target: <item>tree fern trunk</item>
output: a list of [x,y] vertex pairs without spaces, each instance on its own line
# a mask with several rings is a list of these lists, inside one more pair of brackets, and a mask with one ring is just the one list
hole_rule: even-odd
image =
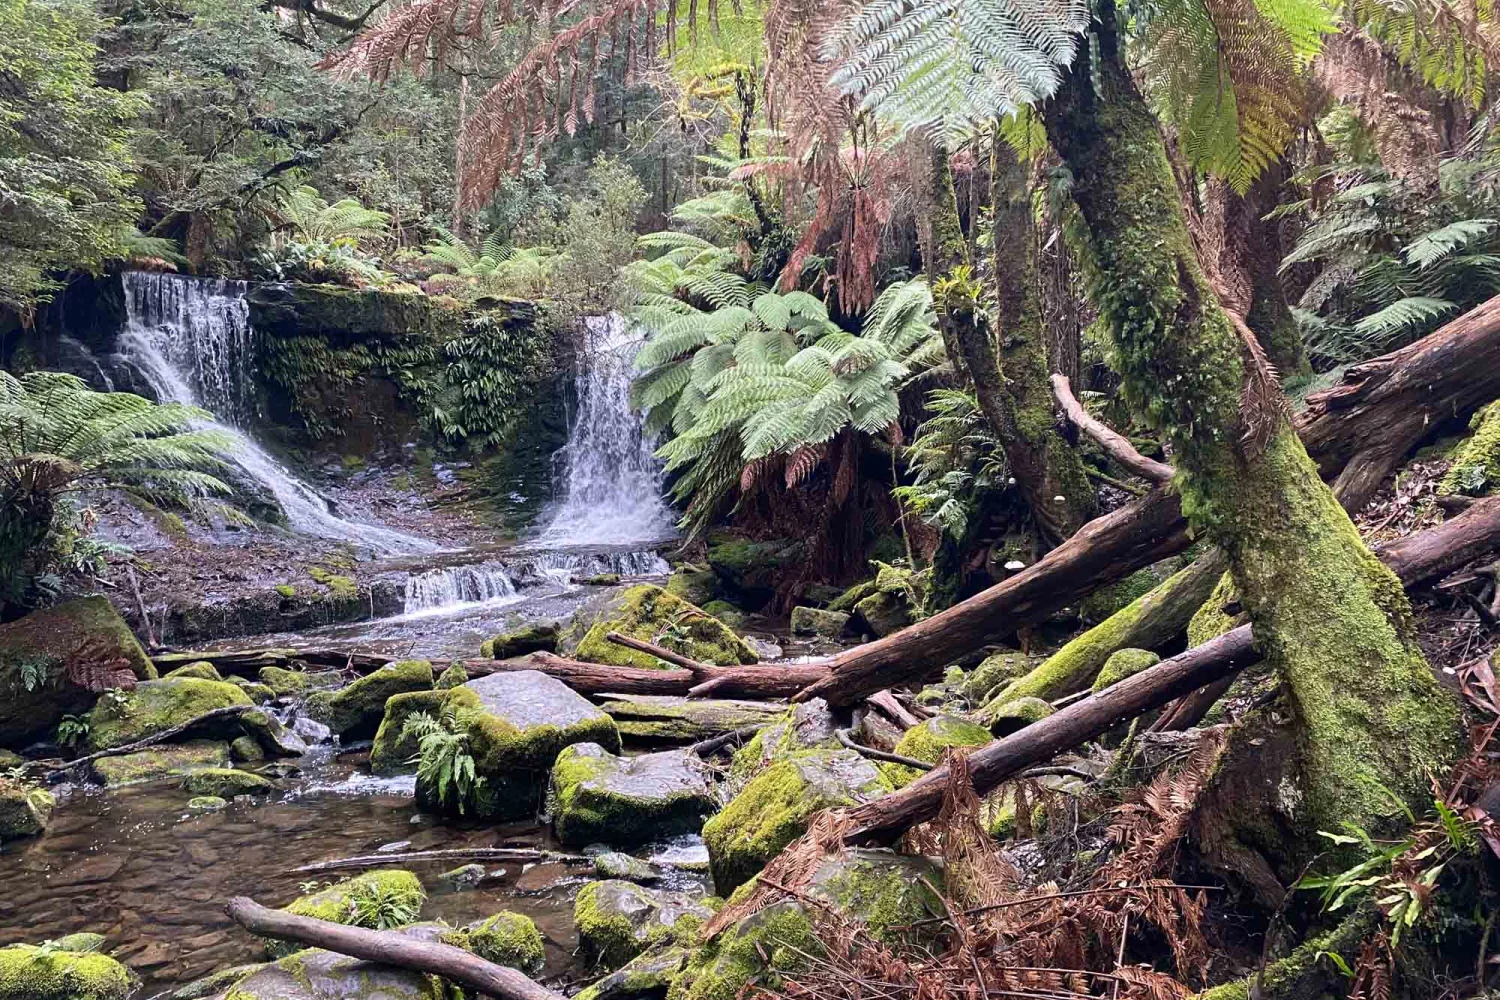
[[1458,714],[1453,700],[1440,689],[1415,642],[1408,603],[1396,577],[1372,556],[1299,442],[1274,387],[1242,398],[1247,353],[1196,260],[1158,125],[1120,60],[1115,37],[1113,4],[1100,4],[1097,62],[1086,49],[1043,114],[1052,143],[1073,171],[1075,200],[1088,226],[1099,275],[1094,298],[1116,341],[1127,396],[1174,443],[1184,510],[1227,554],[1236,585],[1265,653],[1287,683],[1302,787],[1273,794],[1282,818],[1311,842],[1316,829],[1337,829],[1347,820],[1376,830],[1397,819],[1397,807],[1379,786],[1387,787],[1419,809],[1431,797],[1426,775],[1449,767],[1458,752]]

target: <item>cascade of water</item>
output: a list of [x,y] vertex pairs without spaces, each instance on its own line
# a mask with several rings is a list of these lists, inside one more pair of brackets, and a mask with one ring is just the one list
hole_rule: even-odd
[[517,592],[516,584],[504,565],[488,562],[479,564],[439,568],[409,575],[406,581],[404,611],[407,615],[419,612],[494,602],[514,597]]
[[539,539],[543,544],[614,545],[660,541],[675,537],[674,518],[663,497],[662,463],[654,456],[653,442],[644,434],[641,417],[630,403],[632,364],[640,339],[619,314],[587,318],[576,374],[577,409],[568,441],[558,454],[563,467],[561,497]]
[[265,487],[279,504],[293,530],[368,547],[385,554],[438,551],[435,543],[383,527],[349,521],[332,513],[327,502],[256,443],[247,430],[253,407],[249,380],[243,376],[253,365],[254,333],[244,297],[245,283],[145,272],[126,272],[123,276],[127,321],[118,341],[123,360],[137,370],[159,400],[194,405],[210,411],[219,419],[214,425],[234,436],[237,446],[231,459],[247,474]]

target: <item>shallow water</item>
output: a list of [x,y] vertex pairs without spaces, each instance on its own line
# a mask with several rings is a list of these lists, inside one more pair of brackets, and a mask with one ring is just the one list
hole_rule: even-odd
[[[139,997],[148,997],[222,968],[265,959],[260,943],[225,917],[222,905],[232,895],[249,895],[268,906],[286,905],[311,881],[327,882],[357,874],[356,870],[309,874],[292,871],[301,865],[376,852],[383,845],[410,840],[409,850],[510,846],[556,848],[547,831],[533,824],[469,825],[436,821],[415,809],[411,778],[377,779],[362,771],[360,754],[337,757],[326,751],[303,759],[304,774],[263,803],[236,802],[223,812],[194,816],[185,810],[189,793],[166,781],[111,791],[64,788],[53,822],[42,837],[10,843],[0,850],[0,945],[39,941],[85,930],[108,936],[106,948],[144,978]],[[456,889],[438,877],[465,862],[452,860],[404,865],[418,874],[430,894],[422,916],[459,925],[509,908],[535,920],[547,943],[546,977],[582,978],[584,972],[574,960],[573,899],[589,868],[552,863],[490,862],[485,867],[505,875],[476,889]],[[703,879],[678,871],[674,887],[702,891]],[[672,845],[673,858],[701,856],[701,846]]]

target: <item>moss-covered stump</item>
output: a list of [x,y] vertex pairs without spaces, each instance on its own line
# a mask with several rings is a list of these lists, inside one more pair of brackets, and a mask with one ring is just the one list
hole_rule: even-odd
[[576,995],[575,1000],[663,1000],[672,984],[686,966],[690,952],[687,947],[666,944],[642,953],[615,971],[604,976]]
[[386,701],[393,696],[407,692],[433,690],[435,680],[431,664],[422,660],[410,660],[391,664],[360,678],[341,690],[334,692],[315,692],[307,698],[306,707],[309,715],[328,726],[345,740],[371,738],[384,718]]
[[[553,765],[564,747],[579,743],[592,742],[615,754],[621,747],[619,732],[611,718],[557,679],[533,670],[496,674],[476,679],[446,693],[445,710],[453,710],[458,726],[466,733],[480,783],[473,804],[473,814],[484,819],[520,819],[532,815],[549,783]],[[419,781],[416,800],[423,808],[446,809],[431,789]]]
[[87,713],[102,690],[133,685],[134,681],[156,679],[156,669],[113,606],[104,597],[88,597],[69,601],[28,615],[16,621],[0,625],[0,746],[19,747],[50,734],[64,715]]
[[503,659],[517,657],[540,651],[557,652],[560,628],[556,622],[530,624],[487,640],[481,646],[480,655],[487,659]]
[[1099,692],[1160,662],[1161,658],[1157,653],[1149,650],[1126,648],[1111,654],[1100,671],[1092,687],[1092,691]]
[[[979,746],[989,743],[992,737],[988,729],[967,719],[951,715],[938,715],[908,729],[896,746],[894,753],[937,765],[948,746]],[[889,763],[880,765],[886,777],[894,788],[901,788],[920,777],[924,772],[905,765]]]
[[564,845],[577,846],[599,843],[627,846],[699,831],[705,819],[716,810],[710,770],[698,755],[684,749],[622,758],[593,743],[580,743],[565,747],[558,756],[551,775],[552,811],[557,837]]
[[1454,450],[1451,463],[1438,488],[1438,493],[1479,496],[1494,493],[1500,486],[1500,401],[1495,401],[1476,411],[1470,422],[1471,435]]
[[577,636],[573,655],[580,660],[613,665],[666,669],[669,665],[651,655],[615,644],[606,638],[608,633],[616,632],[663,645],[699,662],[720,665],[754,664],[758,658],[752,649],[727,626],[699,608],[657,586],[641,583],[614,595],[601,607],[581,611],[569,628],[567,643],[571,644]]
[[795,705],[781,714],[775,722],[762,729],[732,755],[730,775],[735,782],[747,781],[771,763],[808,750],[838,747],[837,733],[838,723],[825,700],[816,698]]
[[822,809],[844,807],[867,802],[891,792],[891,785],[873,763],[850,749],[808,751],[772,764],[751,780],[721,812],[708,821],[702,830],[717,891],[724,896],[755,875],[790,842],[803,833],[811,816]]
[[1027,697],[1005,702],[995,707],[989,715],[989,726],[991,734],[997,738],[1007,736],[1050,715],[1055,711],[1050,703],[1040,698]]
[[462,948],[490,962],[516,969],[529,976],[535,976],[542,971],[545,959],[544,943],[541,933],[531,919],[521,914],[509,911],[502,911],[443,936],[443,942]]
[[55,805],[55,798],[44,789],[26,786],[17,781],[0,777],[0,842],[7,840],[39,834],[44,830]]
[[[241,980],[225,994],[223,1000],[450,1000],[452,994],[446,984],[436,976],[364,961],[320,949],[306,949],[290,953]],[[428,942],[438,942],[450,929],[439,923],[423,923],[401,928],[396,932]]]
[[998,651],[988,656],[965,677],[961,687],[963,695],[973,704],[982,704],[998,690],[1030,673],[1040,661],[1040,657],[1030,656],[1019,651],[1006,649]]
[[615,968],[629,961],[647,949],[668,941],[686,942],[701,923],[712,917],[713,911],[700,901],[683,893],[647,889],[622,879],[587,883],[579,892],[575,903],[574,916],[582,953],[591,961],[606,968]]
[[239,795],[267,795],[275,788],[268,779],[258,775],[232,768],[206,768],[189,773],[183,780],[183,787],[193,795],[204,796],[214,796],[230,800]]
[[783,707],[762,702],[737,700],[695,699],[673,696],[627,695],[614,697],[600,703],[600,708],[614,719],[623,739],[649,743],[693,742],[726,733],[772,724],[784,715]]
[[180,678],[193,678],[205,680],[220,681],[225,680],[214,665],[207,661],[195,661],[171,670],[160,677],[165,680]]
[[0,949],[0,1000],[126,1000],[133,988],[132,976],[127,968],[110,957],[94,952],[77,952],[39,948],[31,945],[16,945]]
[[[382,914],[374,911],[400,908],[417,915],[426,896],[420,880],[410,871],[396,869],[367,872],[342,881],[316,892],[300,897],[281,909],[290,914],[309,917],[349,926],[375,927]],[[267,952],[273,957],[287,956],[298,948],[297,944],[267,939]],[[362,901],[368,903],[378,901],[386,906],[363,909],[360,905]]]
[[[190,678],[141,682],[121,700],[101,699],[90,713],[88,743],[91,750],[102,750],[126,745],[187,722],[210,711],[235,706],[252,706],[252,701],[241,689],[230,683]],[[201,735],[232,739],[242,731],[238,719],[225,719],[222,726]]]
[[370,756],[370,766],[373,773],[379,775],[390,775],[415,772],[420,741],[414,736],[404,733],[406,723],[412,716],[422,713],[439,718],[450,701],[448,692],[457,688],[443,688],[429,691],[411,691],[391,696],[385,703],[385,713],[375,734]]
[[684,566],[675,571],[666,582],[665,589],[670,593],[689,603],[701,608],[719,596],[719,580],[713,570]]
[[225,742],[204,740],[172,745],[160,745],[129,754],[98,759],[88,765],[96,780],[108,787],[118,787],[139,782],[169,778],[180,778],[194,771],[210,768],[225,768],[230,763],[229,748]]
[[796,635],[812,635],[835,640],[843,634],[850,620],[850,613],[799,606],[792,609],[790,623],[792,633]]

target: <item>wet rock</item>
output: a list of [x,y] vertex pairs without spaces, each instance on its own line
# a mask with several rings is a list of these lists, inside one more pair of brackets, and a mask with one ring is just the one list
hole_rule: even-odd
[[614,719],[623,738],[651,742],[693,742],[725,733],[773,723],[783,715],[783,707],[762,702],[721,699],[695,699],[673,696],[621,695],[602,702],[599,707]]
[[842,635],[850,619],[850,615],[844,612],[823,610],[807,607],[799,606],[792,609],[790,623],[793,634],[802,635],[815,635],[831,639],[835,639]]
[[243,714],[238,721],[245,734],[256,741],[265,754],[272,757],[300,756],[308,751],[307,743],[293,731],[284,726],[269,712],[259,710]]
[[387,854],[401,853],[411,850],[413,845],[410,839],[385,843],[376,849],[376,853]]
[[306,713],[324,723],[345,741],[371,738],[384,717],[386,701],[392,696],[413,691],[428,691],[433,689],[434,677],[431,664],[426,661],[412,660],[388,665],[361,678],[337,692],[315,692],[307,698]]
[[734,753],[731,762],[731,778],[742,783],[758,773],[771,763],[802,751],[839,746],[836,736],[838,725],[825,699],[817,698],[797,704],[782,713],[776,722],[763,729]]
[[53,886],[65,886],[86,885],[108,881],[118,874],[129,859],[121,855],[96,855],[74,863],[52,877]]
[[661,875],[655,867],[648,863],[625,853],[616,851],[607,851],[593,856],[593,869],[596,876],[602,879],[620,879],[638,883],[656,881]]
[[481,644],[480,655],[486,659],[504,659],[517,657],[540,651],[557,652],[559,637],[559,625],[554,622],[529,624],[515,630],[495,636]]
[[21,747],[29,741],[50,735],[64,715],[87,713],[103,689],[132,686],[135,681],[155,679],[155,667],[118,613],[104,597],[85,597],[56,605],[0,626],[0,746]]
[[41,949],[30,945],[17,945],[0,949],[0,1000],[125,1000],[133,986],[131,972],[113,958],[94,952],[83,953]]
[[1052,714],[1055,710],[1046,700],[1035,697],[1025,697],[1006,702],[994,709],[990,721],[990,732],[997,738],[1012,734],[1029,725]]
[[[89,715],[90,729],[88,739],[90,749],[98,750],[122,746],[184,723],[213,710],[234,706],[249,706],[253,704],[244,692],[232,684],[194,678],[183,678],[171,680],[143,681],[121,699],[100,699]],[[228,718],[209,723],[199,735],[212,738],[232,739],[241,734],[240,719]]]
[[275,691],[267,685],[255,682],[242,677],[231,677],[229,682],[240,688],[255,704],[262,705],[274,700],[278,697]]
[[190,773],[183,781],[183,787],[193,795],[202,796],[215,796],[230,800],[239,795],[265,795],[270,793],[274,786],[265,777],[232,768],[208,768]]
[[[391,907],[408,910],[415,920],[425,899],[425,892],[418,877],[409,871],[394,869],[368,872],[342,881],[320,891],[299,898],[282,909],[291,914],[316,918],[350,926],[375,927],[377,918],[375,914],[361,912],[356,904],[363,899],[379,899],[386,904],[387,916]],[[267,952],[273,957],[285,956],[296,949],[296,944],[275,940],[266,940]]]
[[587,883],[580,891],[575,902],[574,915],[582,952],[589,960],[608,968],[618,967],[649,948],[670,940],[685,942],[702,922],[712,917],[713,911],[700,901],[683,893],[647,889],[622,879]]
[[773,641],[753,636],[744,636],[743,640],[761,660],[766,661],[778,659],[783,656],[783,647]]
[[167,1000],[205,1000],[220,995],[252,974],[267,967],[266,962],[238,966],[218,971],[194,981],[169,994]]
[[[926,575],[876,561],[877,572],[874,582],[874,589],[855,602],[850,609],[855,618],[863,622],[870,632],[878,636],[888,635],[911,624],[925,601]],[[841,606],[832,610],[844,610]]]
[[162,675],[161,679],[192,678],[216,681],[221,681],[225,680],[214,665],[207,661],[195,661],[173,669]]
[[231,759],[236,763],[257,763],[265,760],[265,753],[256,740],[248,736],[241,736],[232,741],[230,745],[230,751]]
[[879,637],[887,636],[906,627],[913,622],[908,605],[898,597],[888,593],[878,592],[863,599],[855,605],[854,614],[863,622],[870,632]]
[[144,781],[183,776],[193,771],[215,767],[225,767],[230,763],[228,744],[216,741],[194,741],[175,745],[161,745],[130,754],[99,759],[88,765],[97,779],[107,787],[117,787]]
[[1149,650],[1130,648],[1123,648],[1111,654],[1099,672],[1092,687],[1093,692],[1100,691],[1116,683],[1159,663],[1162,658],[1156,653]]
[[331,742],[333,737],[332,731],[328,726],[299,713],[290,726],[292,732],[304,740],[306,744],[315,745]]
[[616,573],[599,573],[591,576],[583,581],[586,585],[603,587],[606,586],[615,586],[619,584],[622,578],[620,574]]
[[[964,718],[951,715],[937,715],[906,731],[896,746],[895,753],[937,765],[948,746],[980,746],[992,741],[991,733],[983,726]],[[915,768],[898,764],[881,764],[882,769],[893,787],[900,788],[916,780],[923,772]]]
[[[699,662],[723,665],[758,663],[757,655],[726,625],[691,604],[657,586],[642,583],[610,596],[605,602],[580,609],[561,638],[560,648],[571,651],[576,658],[592,662],[654,669],[668,666],[655,657],[608,641],[607,634],[613,631],[647,641],[662,641],[665,645]],[[663,632],[672,632],[672,638],[663,639]]]
[[78,953],[88,953],[101,951],[107,939],[103,934],[84,932],[80,932],[63,936],[52,941],[52,945],[56,950]]
[[229,804],[226,799],[215,795],[206,795],[202,796],[195,796],[188,801],[187,806],[190,811],[196,813],[206,813],[219,811],[227,808]]
[[799,542],[782,540],[754,541],[731,538],[721,538],[713,541],[707,548],[707,562],[727,595],[750,608],[758,608],[771,599],[779,576],[785,568],[803,559],[803,547]]
[[682,750],[619,758],[594,743],[577,743],[562,750],[552,771],[552,810],[557,836],[564,845],[582,845],[594,842],[628,845],[699,831],[703,822],[716,808],[708,766],[693,752]]
[[706,570],[685,565],[674,572],[667,581],[664,590],[691,604],[701,608],[718,596],[719,585],[717,575],[711,570]]
[[977,705],[988,701],[990,697],[1007,684],[1029,673],[1043,658],[1030,656],[1015,650],[1004,649],[994,653],[987,657],[966,676],[961,689],[964,696],[971,702]]
[[277,696],[296,696],[304,694],[310,689],[309,677],[306,673],[274,666],[262,667],[258,675],[261,683],[272,689]]
[[36,835],[44,830],[55,806],[55,798],[44,789],[29,787],[15,780],[0,778],[0,842],[7,840]]
[[445,881],[460,887],[467,887],[477,885],[486,879],[488,874],[483,865],[475,863],[470,863],[443,873],[439,877]]
[[468,674],[462,663],[454,663],[444,670],[435,683],[435,688],[439,690],[446,690],[462,686],[468,679]]
[[[223,1000],[445,1000],[449,996],[445,984],[435,976],[363,961],[320,949],[306,949],[290,954],[256,971],[228,990]],[[398,933],[425,941],[438,941],[448,928],[440,924],[421,924],[399,929]]]
[[406,723],[413,716],[423,712],[435,719],[440,718],[449,701],[449,692],[455,688],[441,688],[430,691],[413,691],[394,695],[386,701],[384,715],[374,737],[370,757],[370,766],[373,773],[379,775],[390,775],[415,772],[420,741],[415,734],[406,732]]
[[891,785],[873,763],[850,749],[810,751],[793,755],[766,767],[719,813],[705,824],[703,832],[717,891],[724,896],[755,875],[766,863],[805,830],[811,815],[825,808],[841,808],[870,801],[891,791]]
[[728,601],[720,600],[714,600],[702,605],[702,610],[725,624],[732,629],[739,630],[744,626],[747,620],[747,615],[743,610]]
[[668,989],[686,965],[690,952],[686,947],[668,945],[642,953],[617,970],[603,977],[577,995],[573,1000],[665,1000]]
[[516,969],[529,976],[534,976],[541,972],[545,959],[544,943],[540,932],[532,920],[524,915],[509,911],[502,911],[487,918],[445,935],[442,940],[446,943],[462,948],[490,962]]

